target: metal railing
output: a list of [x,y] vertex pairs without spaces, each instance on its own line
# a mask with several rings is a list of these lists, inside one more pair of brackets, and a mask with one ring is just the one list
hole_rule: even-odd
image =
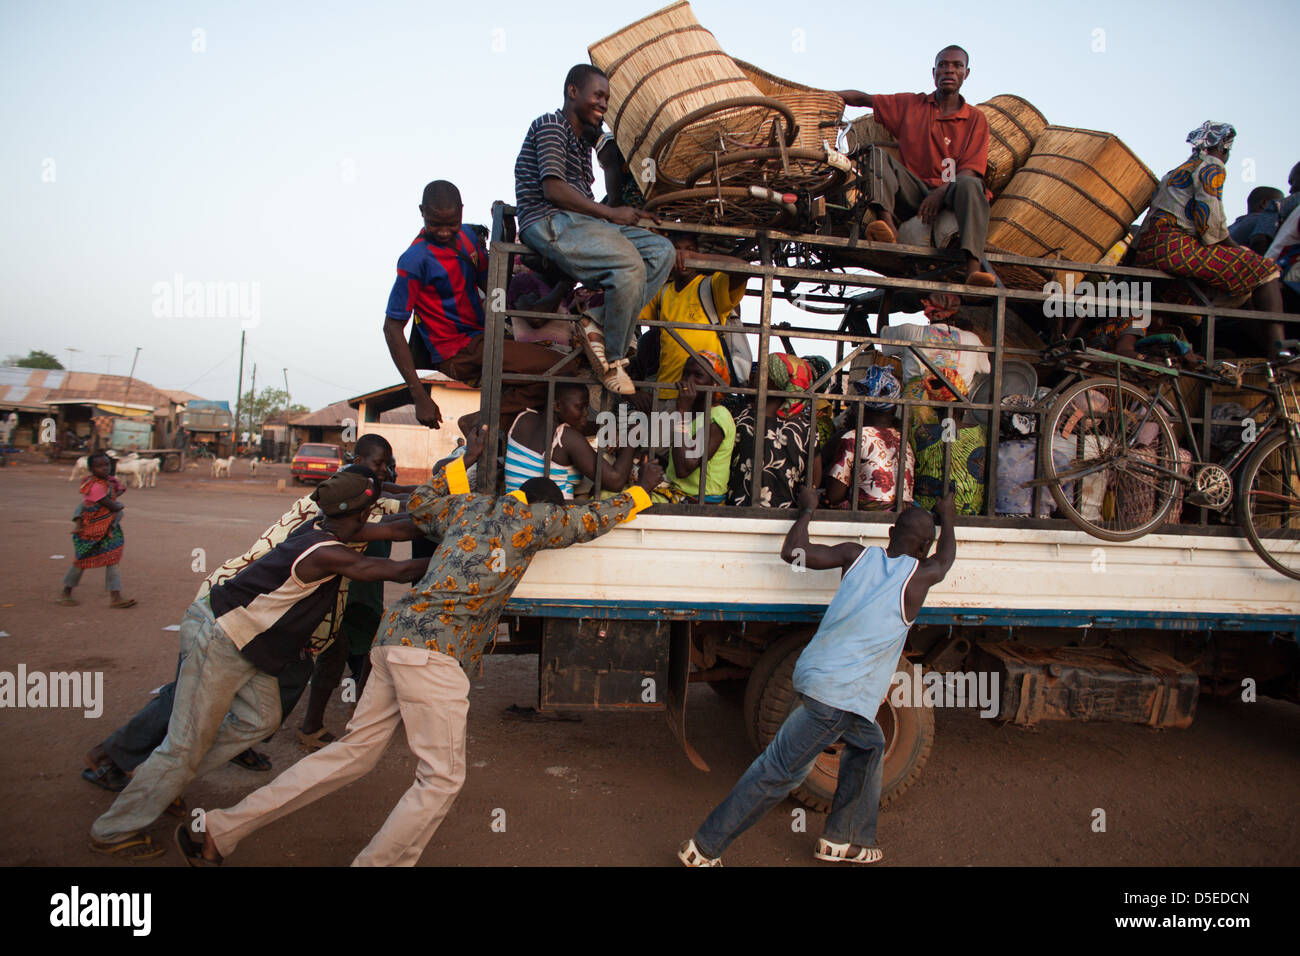
[[[753,366],[758,370],[756,386],[727,384],[713,374],[714,383],[698,389],[706,394],[704,422],[707,429],[719,393],[753,397],[755,417],[751,501],[762,501],[762,469],[769,391],[767,369],[773,338],[837,343],[831,371],[820,376],[806,392],[780,392],[781,398],[805,400],[810,433],[802,481],[811,487],[817,444],[817,402],[828,401],[854,419],[854,447],[847,510],[823,510],[818,520],[844,514],[858,520],[891,520],[860,507],[858,484],[864,411],[880,399],[831,390],[859,354],[880,344],[903,345],[933,374],[943,377],[926,351],[980,352],[990,356],[990,401],[976,402],[968,394],[951,401],[891,396],[890,404],[901,406],[897,427],[900,439],[893,511],[901,511],[911,423],[917,407],[987,412],[988,423],[984,473],[984,518],[1018,526],[1075,527],[1063,519],[1036,519],[1043,487],[1034,488],[1031,518],[996,518],[996,507],[1004,360],[1019,357],[1035,364],[1042,350],[1010,347],[1006,342],[1008,307],[1034,305],[1041,316],[1050,293],[1008,288],[999,280],[994,288],[980,288],[929,278],[907,278],[867,273],[846,273],[773,264],[776,252],[791,242],[833,255],[837,252],[884,253],[933,263],[935,273],[960,265],[960,251],[767,230],[745,230],[708,225],[665,223],[658,229],[685,232],[715,240],[747,240],[757,244],[757,264],[728,266],[725,271],[761,279],[761,286],[745,293],[759,302],[758,322],[709,327],[719,334],[742,332],[759,338]],[[500,202],[493,205],[480,418],[491,428],[478,475],[479,491],[493,493],[497,479],[501,396],[505,385],[546,382],[544,468],[550,475],[555,386],[563,381],[591,385],[591,378],[557,374],[575,353],[557,353],[556,362],[543,374],[502,373],[501,362],[506,318],[578,321],[581,316],[507,308],[506,297],[515,256],[535,256],[533,249],[512,240],[514,208]],[[891,297],[901,293],[946,292],[962,296],[964,307],[974,300],[992,303],[992,342],[981,346],[888,342],[878,336],[887,325]],[[984,266],[1026,266],[1050,275],[1071,272],[1113,281],[1168,283],[1180,281],[1153,269],[986,253]],[[1203,316],[1201,351],[1207,362],[1214,362],[1216,320],[1223,318],[1257,321],[1284,321],[1295,317],[1214,306],[1195,284],[1183,283],[1202,304],[1193,306],[1149,301],[1149,315]],[[838,330],[772,324],[772,303],[778,299],[842,304],[846,315]],[[867,298],[851,289],[882,292],[877,332],[875,336],[847,331],[850,310],[863,305]],[[1211,449],[1211,426],[1241,422],[1212,418],[1213,394],[1206,387],[1200,414],[1190,420],[1202,429],[1201,448]],[[698,354],[678,332],[702,330],[699,323],[640,321],[671,336],[691,360]],[[704,505],[709,449],[706,435],[695,506],[661,506],[668,514],[679,508],[720,507]],[[1094,294],[1071,298],[1076,308],[1095,312],[1111,300]],[[781,517],[779,509],[728,506],[725,513],[747,516]],[[950,443],[945,442],[940,488],[947,488],[950,476]],[[597,448],[594,496],[602,490],[603,449]],[[638,379],[637,388],[652,388],[657,408],[659,389],[677,384]],[[795,291],[803,285],[839,288],[839,294]],[[1040,427],[1046,409],[1036,409],[1038,442],[1053,440]],[[703,272],[718,271],[715,262],[685,259]],[[601,411],[610,411],[615,398],[602,389]],[[1208,509],[1197,509],[1201,533],[1208,521]],[[1036,456],[1034,478],[1042,477]]]

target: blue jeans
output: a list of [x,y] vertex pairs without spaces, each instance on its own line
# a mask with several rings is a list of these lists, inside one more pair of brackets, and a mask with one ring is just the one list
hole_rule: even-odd
[[736,837],[757,822],[807,777],[820,753],[842,738],[846,742],[840,758],[837,786],[823,832],[824,838],[835,843],[848,843],[869,847],[874,845],[881,788],[882,759],[885,746],[884,736],[876,722],[854,713],[834,708],[804,696],[801,704],[787,718],[765,751],[754,761],[724,801],[706,819],[694,836],[696,847],[707,857],[718,858]]
[[668,239],[637,227],[615,225],[583,214],[557,211],[523,229],[519,237],[528,246],[554,263],[576,280],[604,291],[604,305],[591,308],[588,313],[604,330],[606,359],[610,362],[623,358],[630,344],[632,326],[644,308],[664,285],[675,263],[676,250]]

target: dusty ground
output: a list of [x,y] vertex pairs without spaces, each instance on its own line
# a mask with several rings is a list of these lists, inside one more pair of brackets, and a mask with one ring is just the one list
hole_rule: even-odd
[[[985,721],[963,711],[939,711],[934,752],[919,782],[880,818],[887,865],[1053,864],[1114,865],[1295,864],[1300,858],[1300,831],[1294,811],[1300,791],[1300,707],[1265,699],[1257,704],[1202,704],[1195,725],[1188,731],[1156,732],[1130,725],[1050,724],[1030,732]],[[108,609],[100,571],[86,572],[76,609],[54,604],[71,552],[69,517],[77,499],[67,466],[21,465],[0,470],[7,526],[0,570],[0,671],[103,670],[105,705],[99,720],[68,710],[0,709],[5,744],[0,754],[0,864],[120,865],[87,852],[87,828],[112,797],[80,780],[81,755],[145,702],[149,691],[172,678],[179,622],[201,576],[191,569],[194,548],[205,549],[208,568],[239,552],[303,490],[276,491],[285,466],[251,480],[242,461],[233,480],[213,481],[202,472],[162,476],[157,487],[126,496],[124,589],[141,603],[128,611]],[[587,714],[580,723],[523,724],[501,717],[506,706],[536,702],[536,658],[490,658],[471,694],[468,783],[422,860],[435,865],[675,865],[674,850],[727,791],[751,759],[738,707],[695,685],[688,700],[688,734],[713,771],[699,773],[680,755],[659,714]],[[371,776],[257,833],[231,860],[239,865],[344,864],[363,846],[412,779],[414,762],[399,735]],[[807,865],[822,816],[807,814],[807,832],[793,832],[788,802],[747,833],[727,854],[728,865]],[[227,807],[270,777],[228,766],[192,785],[186,795],[191,807]],[[302,756],[288,732],[264,747],[280,769]],[[349,708],[336,699],[326,724],[341,733]],[[1107,811],[1106,833],[1091,830],[1094,808]],[[158,865],[181,865],[173,847]],[[506,832],[491,827],[502,809]]]

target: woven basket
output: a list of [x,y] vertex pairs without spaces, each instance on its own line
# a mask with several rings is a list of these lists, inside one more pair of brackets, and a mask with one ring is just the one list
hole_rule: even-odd
[[817,150],[828,144],[833,148],[843,121],[844,101],[836,92],[813,88],[778,77],[744,61],[734,60],[736,64],[763,95],[777,99],[786,104],[793,113],[799,130],[792,146]]
[[987,170],[985,180],[988,187],[996,195],[1010,182],[1015,172],[1025,164],[1031,154],[1037,140],[1048,124],[1042,113],[1024,99],[1010,94],[1001,94],[977,106],[988,119],[990,135]]
[[[683,184],[685,175],[706,159],[708,152],[718,149],[762,148],[774,144],[774,120],[794,126],[784,105],[765,97],[692,14],[689,4],[683,0],[648,16],[589,46],[590,61],[607,75],[611,89],[606,120],[633,174],[653,168],[656,183],[666,182],[671,188]],[[793,138],[794,129],[786,129],[786,142]]]
[[1100,261],[1147,206],[1157,187],[1156,177],[1117,137],[1104,132],[1048,126],[1039,138],[1030,157],[992,205],[987,243],[992,248],[1030,257],[1057,257],[1091,263]]

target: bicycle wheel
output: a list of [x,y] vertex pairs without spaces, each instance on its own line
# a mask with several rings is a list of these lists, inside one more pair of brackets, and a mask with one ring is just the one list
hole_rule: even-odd
[[[840,167],[832,164],[830,155],[824,149],[792,148],[785,150],[784,157],[779,147],[717,154],[716,178],[727,186],[761,185],[782,191],[803,192],[818,196],[842,186],[852,168],[846,157]],[[715,175],[715,163],[712,157],[691,171],[685,178],[687,188],[713,183]]]
[[719,225],[730,225],[751,228],[782,228],[794,219],[794,205],[778,194],[760,187],[726,187],[716,188],[711,186],[669,192],[648,201],[645,207],[646,211],[655,213],[666,220]]
[[1264,438],[1245,464],[1239,480],[1237,506],[1239,523],[1256,553],[1270,566],[1288,577],[1300,579],[1300,445],[1292,448],[1285,430]]
[[1175,476],[1182,471],[1177,444],[1167,416],[1148,393],[1131,384],[1090,378],[1067,389],[1046,414],[1039,452],[1041,473],[1061,513],[1090,535],[1113,542],[1137,539],[1164,523],[1181,484]]

